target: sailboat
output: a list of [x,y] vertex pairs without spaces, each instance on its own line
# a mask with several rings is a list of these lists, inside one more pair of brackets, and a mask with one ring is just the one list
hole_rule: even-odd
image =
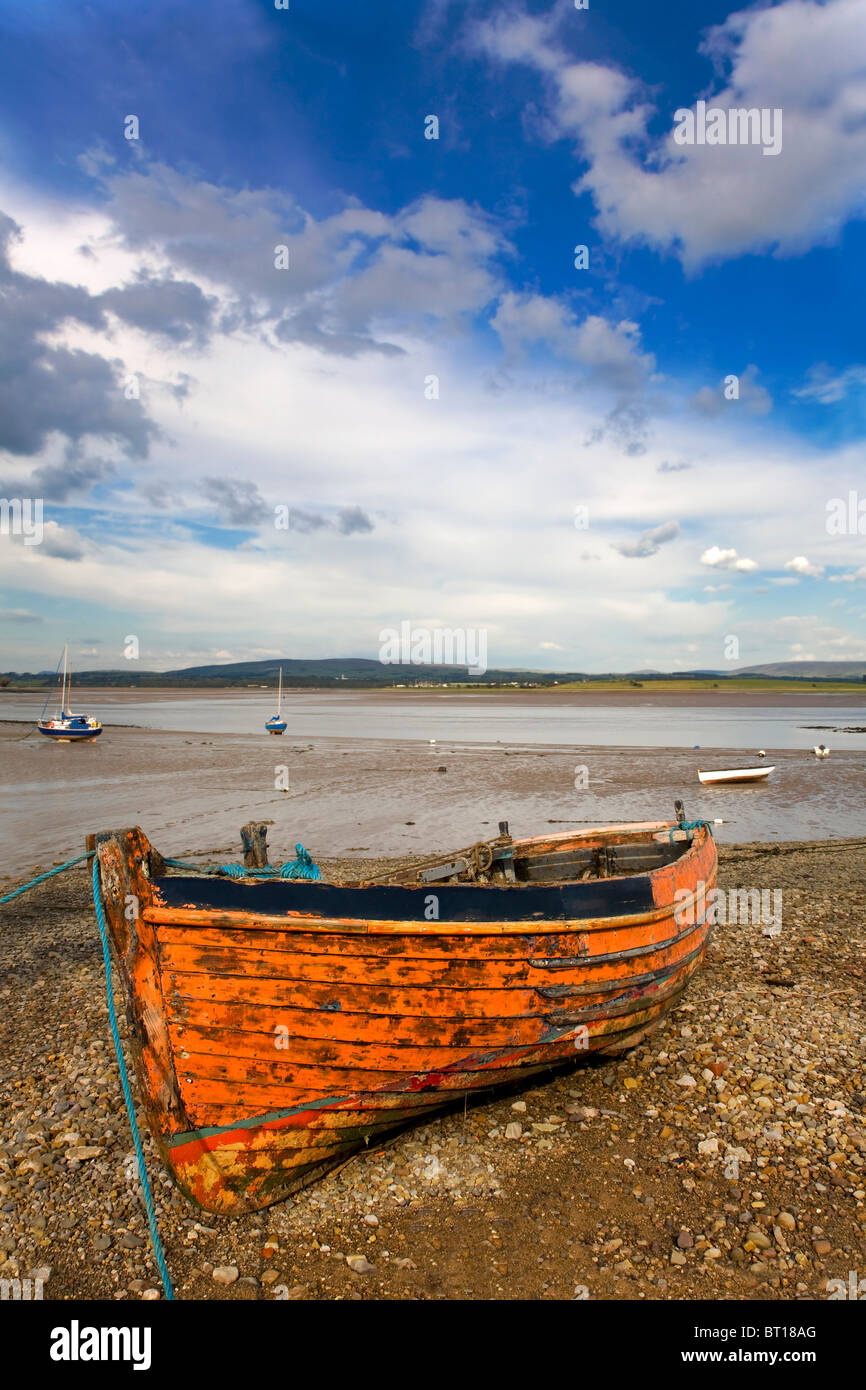
[[63,670],[60,705],[58,712],[53,718],[47,719],[42,715],[37,724],[38,732],[59,742],[80,742],[91,741],[102,734],[102,723],[91,716],[71,713],[68,706],[71,677],[68,664],[68,645],[63,648]]
[[270,734],[281,735],[285,732],[287,725],[286,721],[282,719],[281,714],[282,682],[282,669],[279,667],[278,704],[277,714],[266,722],[265,727]]

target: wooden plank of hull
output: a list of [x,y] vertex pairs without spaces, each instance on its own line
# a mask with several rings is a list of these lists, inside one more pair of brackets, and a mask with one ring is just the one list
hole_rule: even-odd
[[523,1012],[493,1013],[472,1017],[455,1011],[461,1002],[460,993],[452,992],[451,1012],[429,1018],[412,1014],[374,1015],[343,1011],[334,1014],[313,1010],[297,999],[288,1007],[243,1004],[224,1009],[205,999],[193,1018],[188,1010],[184,1023],[177,1021],[181,1012],[173,1013],[172,1040],[177,1056],[185,1052],[230,1052],[242,1056],[272,1056],[282,1037],[290,1036],[294,1043],[315,1045],[323,1041],[355,1047],[384,1046],[396,1051],[408,1047],[427,1049],[445,1046],[482,1047],[527,1043],[537,1039],[539,1018],[546,1018],[556,1006],[585,1008],[588,1017],[601,1009],[611,1007],[624,990],[654,983],[664,971],[682,965],[703,948],[703,938],[698,928],[683,941],[688,948],[675,956],[670,952],[641,974],[595,984],[560,984],[535,990],[531,1008]]
[[417,942],[411,935],[398,939],[399,949],[387,954],[353,939],[354,952],[315,953],[294,948],[294,942],[306,942],[305,934],[282,932],[257,933],[246,929],[156,928],[163,968],[185,973],[226,974],[227,956],[235,960],[242,976],[302,979],[304,983],[390,985],[398,981],[407,986],[438,984],[444,988],[473,988],[495,990],[531,979],[542,981],[544,976],[573,966],[602,979],[611,974],[625,951],[634,962],[682,938],[682,930],[667,913],[641,929],[600,927],[590,930],[583,926],[569,932],[563,942],[523,937],[523,951],[515,942],[493,957],[486,954],[484,942],[471,946],[455,942],[453,948],[417,955]]
[[[324,917],[297,911],[275,915],[221,909],[210,883],[201,890],[209,905],[188,901],[191,880],[181,881],[182,905],[166,903],[168,879],[153,884],[147,871],[149,847],[140,830],[96,837],[108,917],[120,963],[136,1044],[136,1066],[161,1154],[185,1192],[210,1211],[240,1211],[265,1206],[461,1095],[525,1081],[539,1072],[578,1061],[588,1052],[614,1053],[626,1049],[657,1027],[700,963],[709,933],[700,907],[692,925],[673,909],[687,907],[700,879],[708,892],[716,876],[716,848],[705,830],[680,858],[641,876],[643,884],[612,889],[613,917],[527,922],[528,907],[544,899],[522,897],[517,921],[434,922]],[[287,896],[286,902],[366,902],[332,895],[318,898]],[[128,922],[123,909],[131,894],[138,907],[137,921]],[[403,895],[376,899],[384,905],[414,902]],[[538,844],[555,850],[564,837],[547,837]],[[466,895],[474,916],[488,909]],[[261,893],[248,894],[239,900],[263,903]],[[498,893],[486,905],[509,902]],[[278,1028],[287,1046],[275,1046]]]
[[[586,1010],[560,1009],[534,1021],[532,1040],[521,1041],[504,1037],[488,1046],[466,1044],[392,1047],[382,1042],[332,1044],[291,1036],[286,1050],[275,1051],[273,1037],[259,1034],[260,1044],[256,1052],[247,1040],[247,1049],[232,1048],[224,1033],[219,1042],[220,1050],[199,1048],[197,1037],[191,1039],[185,1028],[177,1051],[183,1099],[188,1111],[195,1108],[195,1095],[206,1080],[223,1079],[236,1086],[241,1071],[244,1088],[285,1088],[306,1074],[329,1089],[370,1084],[370,1078],[379,1078],[381,1085],[391,1076],[398,1079],[430,1067],[436,1070],[466,1066],[467,1056],[493,1054],[505,1049],[531,1049],[550,1038],[552,1029],[568,1035],[568,1041],[574,1047],[574,1029],[586,1027],[590,1036],[602,1030],[608,1020],[626,1018],[639,1011],[642,1001],[666,999],[682,987],[682,971],[669,981],[628,995],[595,1015]],[[243,1034],[246,1040],[255,1035]]]
[[[320,1176],[371,1143],[380,1144],[410,1123],[423,1120],[466,1091],[489,1092],[493,1085],[525,1083],[560,1063],[573,1062],[574,1054],[570,1047],[563,1057],[548,1050],[531,1063],[518,1067],[499,1066],[496,1073],[430,1077],[430,1088],[421,1095],[387,1097],[379,1093],[365,1093],[342,1102],[355,1108],[345,1113],[347,1124],[339,1124],[343,1111],[303,1108],[294,1114],[267,1119],[258,1116],[245,1130],[234,1126],[209,1132],[204,1125],[197,1134],[179,1137],[167,1155],[176,1179],[189,1196],[211,1211],[234,1212],[254,1209],[275,1202]],[[661,1022],[661,1012],[653,1010],[655,1017],[642,1019],[612,1040],[609,1051],[632,1046]]]

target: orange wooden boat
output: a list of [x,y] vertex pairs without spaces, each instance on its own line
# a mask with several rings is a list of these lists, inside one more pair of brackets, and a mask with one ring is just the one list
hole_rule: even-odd
[[656,1028],[700,965],[710,929],[703,903],[716,880],[717,848],[706,824],[687,824],[678,802],[679,822],[630,824],[521,840],[500,838],[386,881],[340,884],[169,873],[140,828],[94,835],[105,912],[123,983],[138,1074],[150,1125],[165,1163],[184,1192],[206,1210],[230,1214],[265,1207],[325,1174],[367,1144],[376,1144],[460,1096],[523,1081],[594,1052],[608,1055],[627,1050]]

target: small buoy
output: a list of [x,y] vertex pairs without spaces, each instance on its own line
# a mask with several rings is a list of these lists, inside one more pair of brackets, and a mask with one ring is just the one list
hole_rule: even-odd
[[693,746],[695,750],[700,749],[700,745],[695,745]]
[[431,746],[436,744],[436,740],[434,739],[429,739],[428,742]]
[[761,748],[758,752],[757,756],[761,758],[767,757],[766,756],[766,751],[762,749]]

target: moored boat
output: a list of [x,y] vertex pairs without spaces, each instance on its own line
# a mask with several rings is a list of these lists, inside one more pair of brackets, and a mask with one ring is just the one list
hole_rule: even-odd
[[776,770],[773,765],[745,768],[704,771],[698,770],[698,776],[701,784],[717,784],[759,782],[765,780]]
[[711,926],[702,906],[717,877],[716,846],[706,823],[687,823],[678,803],[679,819],[513,840],[503,824],[499,838],[380,881],[334,883],[170,873],[140,828],[96,834],[87,843],[96,850],[104,909],[124,988],[137,1071],[146,1110],[162,1159],[184,1192],[206,1210],[229,1214],[265,1207],[323,1175],[366,1145],[378,1143],[463,1095],[521,1082],[594,1053],[613,1055],[629,1049],[657,1028],[701,963]]
[[39,733],[58,742],[84,742],[93,740],[102,733],[102,723],[88,715],[71,713],[68,707],[71,678],[68,662],[68,647],[64,646],[62,661],[63,669],[60,702],[58,710],[54,717],[47,719],[43,715],[36,724]]
[[265,725],[266,730],[271,734],[276,735],[282,735],[285,731],[287,727],[286,721],[282,719],[281,712],[282,684],[282,670],[280,667],[279,672],[278,703],[277,714],[267,721]]

